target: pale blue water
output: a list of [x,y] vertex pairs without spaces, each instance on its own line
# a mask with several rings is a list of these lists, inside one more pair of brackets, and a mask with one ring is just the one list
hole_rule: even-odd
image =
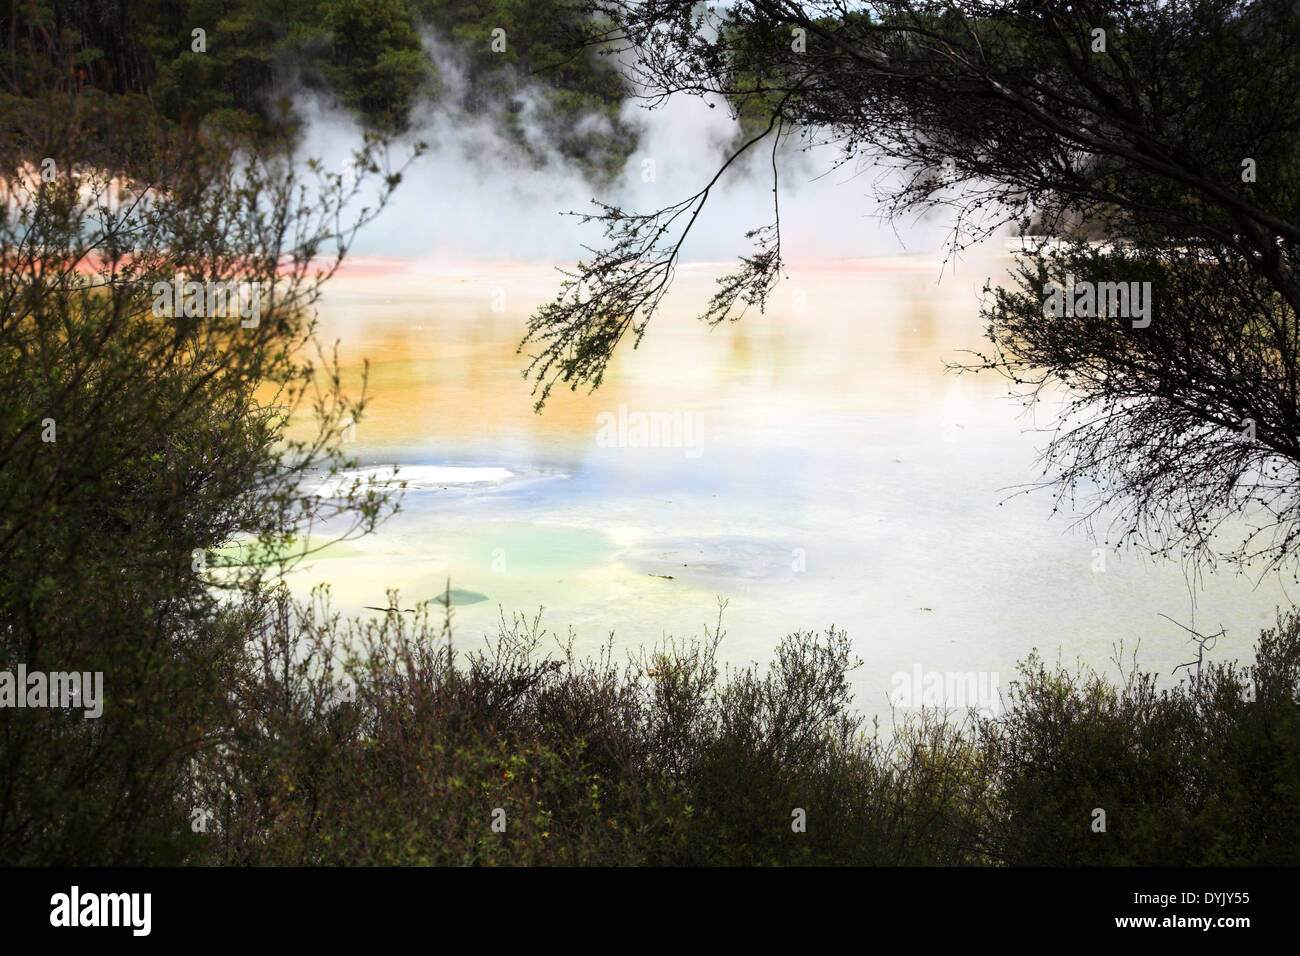
[[[865,665],[853,674],[860,708],[886,715],[893,674],[975,671],[1006,685],[1017,661],[1036,646],[1048,659],[1081,660],[1114,673],[1113,644],[1140,645],[1139,662],[1164,674],[1196,654],[1185,633],[1158,614],[1204,630],[1228,629],[1211,656],[1241,658],[1287,598],[1279,581],[1216,573],[1191,592],[1181,566],[1106,549],[1056,516],[1048,493],[1008,497],[1038,475],[1035,436],[1000,380],[946,374],[941,363],[980,343],[977,291],[1006,261],[976,260],[938,284],[937,261],[900,259],[794,274],[770,313],[710,331],[691,316],[712,288],[710,268],[686,269],[670,306],[640,350],[621,353],[605,386],[593,396],[559,393],[543,416],[534,416],[516,347],[528,311],[554,289],[554,277],[542,271],[500,269],[456,276],[399,273],[381,280],[336,280],[320,308],[328,333],[342,338],[348,360],[370,356],[375,403],[351,447],[365,465],[400,464],[414,480],[401,513],[377,534],[345,546],[296,577],[296,587],[331,581],[337,608],[363,614],[362,605],[382,605],[385,587],[400,588],[404,605],[437,596],[446,584],[487,597],[456,607],[457,646],[472,647],[502,614],[546,608],[544,621],[591,653],[613,632],[616,647],[630,652],[668,636],[701,635],[726,599],[724,660],[766,662],[779,638],[798,629],[844,628]],[[617,447],[620,404],[625,417],[652,412],[680,427],[678,447]],[[506,312],[492,312],[492,291],[509,289]]]

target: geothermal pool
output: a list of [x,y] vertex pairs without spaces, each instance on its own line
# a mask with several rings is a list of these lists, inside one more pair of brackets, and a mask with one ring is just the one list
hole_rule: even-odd
[[408,485],[401,512],[371,536],[332,547],[292,577],[296,591],[329,581],[337,610],[367,616],[396,587],[405,607],[455,588],[456,645],[468,649],[515,611],[543,614],[551,629],[593,654],[612,632],[616,651],[631,651],[669,636],[701,636],[725,599],[723,660],[766,662],[780,637],[799,630],[845,629],[865,664],[852,675],[859,708],[888,716],[890,693],[939,672],[978,675],[983,687],[1003,687],[1033,647],[1049,660],[1082,661],[1114,674],[1114,645],[1163,674],[1196,656],[1187,634],[1159,614],[1204,631],[1228,630],[1209,656],[1241,659],[1287,598],[1280,580],[1220,572],[1192,586],[1179,564],[1109,550],[1053,510],[1051,493],[1015,494],[1041,473],[1036,457],[1050,413],[1028,421],[1000,378],[949,374],[943,364],[983,342],[978,300],[986,278],[1002,276],[1011,261],[997,251],[943,267],[934,255],[834,261],[793,268],[766,313],[711,330],[694,318],[712,291],[717,265],[686,266],[640,349],[622,348],[597,393],[558,391],[538,416],[517,348],[528,313],[555,293],[559,277],[546,267],[429,265],[407,260],[361,262],[327,285],[319,311],[324,340],[336,339],[351,383],[368,357],[372,403],[348,447],[364,470],[396,466]]

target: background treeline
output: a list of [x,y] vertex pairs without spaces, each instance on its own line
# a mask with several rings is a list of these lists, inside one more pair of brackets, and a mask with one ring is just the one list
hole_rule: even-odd
[[[162,117],[179,124],[217,123],[278,137],[290,136],[295,122],[285,97],[304,88],[330,96],[372,128],[394,133],[419,124],[421,109],[434,102],[456,115],[491,118],[537,161],[544,159],[538,136],[526,137],[521,126],[532,121],[544,142],[597,181],[617,173],[635,143],[634,132],[617,120],[627,89],[608,60],[590,51],[575,52],[574,41],[591,28],[564,0],[72,0],[41,0],[7,5],[0,12],[0,73],[10,78],[7,93],[23,95],[45,88],[47,78],[32,68],[30,53],[57,38],[69,57],[65,72],[75,88],[144,97]],[[449,49],[441,68],[421,41],[425,33]],[[193,50],[193,30],[204,29],[205,51]],[[492,49],[495,29],[504,30],[504,49]],[[448,69],[464,76],[464,84],[443,75]]]

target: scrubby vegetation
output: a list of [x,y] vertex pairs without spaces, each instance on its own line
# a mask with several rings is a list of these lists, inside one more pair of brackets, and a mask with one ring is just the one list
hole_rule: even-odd
[[[268,606],[239,695],[238,719],[196,775],[190,801],[179,801],[176,816],[198,806],[213,813],[206,833],[196,835],[188,860],[222,864],[1211,865],[1296,864],[1300,856],[1300,616],[1287,616],[1261,637],[1255,665],[1212,665],[1173,688],[1157,690],[1153,675],[1134,670],[1118,685],[1094,673],[1050,668],[1031,655],[996,719],[920,710],[902,717],[890,732],[866,728],[849,697],[850,642],[843,632],[793,634],[781,644],[769,666],[719,672],[716,656],[722,631],[648,652],[620,666],[610,651],[586,660],[547,637],[538,618],[505,620],[488,648],[453,661],[450,621],[396,614],[364,625],[338,620],[322,592],[307,606],[280,596]],[[1105,810],[1105,832],[1095,830],[1096,809]]]

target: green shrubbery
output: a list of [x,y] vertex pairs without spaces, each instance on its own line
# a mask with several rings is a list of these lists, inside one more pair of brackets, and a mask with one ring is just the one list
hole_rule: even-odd
[[[27,98],[0,123],[0,465],[0,671],[101,673],[104,686],[103,715],[88,720],[77,707],[0,707],[0,861],[7,863],[177,862],[191,854],[192,831],[174,825],[187,811],[182,795],[190,760],[210,749],[232,723],[247,644],[269,558],[249,562],[215,582],[205,555],[233,539],[256,540],[264,555],[284,550],[304,529],[342,509],[361,531],[387,513],[381,497],[354,487],[348,504],[311,498],[299,487],[308,477],[349,463],[339,450],[342,429],[365,405],[341,394],[336,366],[316,346],[309,306],[355,234],[338,217],[351,195],[338,176],[302,168],[281,154],[253,156],[220,136],[180,135],[133,99],[58,92]],[[155,310],[154,285],[170,286],[182,276],[199,286],[255,284],[262,292],[260,314],[249,324],[228,309]],[[369,146],[360,157],[364,175],[385,175],[380,205],[401,173]],[[289,441],[285,424],[298,408],[318,426]]]
[[[1015,706],[1000,720],[981,727],[981,740],[990,758],[1000,798],[999,825],[992,830],[994,855],[1007,861],[1039,864],[1250,865],[1300,862],[1300,721],[1300,619],[1291,614],[1261,636],[1253,667],[1211,664],[1199,678],[1166,692],[1156,691],[1151,675],[1134,673],[1122,688],[1094,676],[1082,677],[1049,670],[1034,659],[1016,690]],[[1103,839],[1084,828],[1061,825],[1096,807],[1107,811],[1108,831]]]
[[[195,778],[194,804],[215,814],[194,861],[233,864],[652,864],[1081,865],[1283,864],[1299,862],[1300,617],[1290,616],[1262,637],[1253,667],[1211,666],[1196,680],[1157,692],[1151,675],[1134,672],[1122,686],[1028,660],[999,717],[959,721],[932,711],[909,715],[888,735],[867,732],[851,706],[846,675],[853,663],[846,634],[795,634],[782,643],[771,666],[719,672],[715,656],[721,634],[671,646],[619,667],[607,651],[594,660],[546,656],[538,621],[503,621],[498,639],[452,668],[448,662],[449,628],[398,614],[364,625],[332,619],[321,601],[302,607],[281,596],[260,633],[236,728]],[[1106,810],[1106,832],[1093,832],[1096,808]],[[796,808],[806,816],[806,832],[794,831]],[[496,810],[504,811],[505,832],[492,829]]]

